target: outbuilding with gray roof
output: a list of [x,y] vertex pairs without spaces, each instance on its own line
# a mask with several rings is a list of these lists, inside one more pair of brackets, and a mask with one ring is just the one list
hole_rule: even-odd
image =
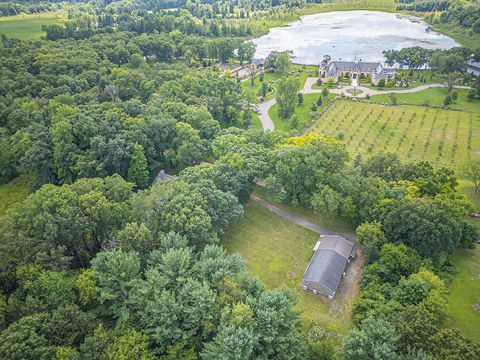
[[320,294],[327,297],[330,301],[333,299],[337,291],[346,268],[350,260],[354,258],[357,250],[356,245],[352,242],[338,235],[321,235],[319,240],[314,248],[314,254],[302,278],[302,286],[305,291],[311,291],[315,294]]

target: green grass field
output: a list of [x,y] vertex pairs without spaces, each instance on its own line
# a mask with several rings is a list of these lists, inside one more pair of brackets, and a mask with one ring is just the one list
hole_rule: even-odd
[[318,239],[319,235],[281,218],[254,202],[251,201],[245,205],[245,215],[242,220],[232,223],[221,242],[229,252],[237,251],[245,258],[249,271],[256,276],[270,289],[274,289],[287,287],[293,290],[297,295],[298,303],[295,309],[300,313],[305,329],[314,321],[340,333],[345,333],[351,327],[350,310],[346,310],[336,313],[331,313],[329,305],[322,297],[304,292],[301,288],[301,279],[312,255],[312,249]]
[[8,17],[0,17],[0,34],[4,34],[8,37],[23,40],[38,38],[45,34],[41,29],[42,25],[60,24],[65,21],[65,13],[54,12],[52,13],[24,14]]
[[454,278],[449,287],[448,308],[447,312],[448,316],[446,326],[459,328],[468,336],[480,341],[480,247],[477,246],[475,250],[458,249],[452,257],[452,259],[459,269],[459,273]]
[[[459,184],[457,188],[462,194],[466,196],[469,201],[473,204],[475,208],[475,212],[480,212],[480,193],[479,191],[476,195],[474,191],[474,186],[472,182],[470,180],[466,180],[466,179],[461,178],[457,180]],[[480,223],[480,220],[474,220],[479,223]]]
[[[299,125],[297,129],[301,131],[307,125],[312,123],[311,111],[311,106],[316,103],[320,95],[321,94],[304,94],[304,105],[296,105],[295,113],[299,118]],[[283,120],[278,117],[278,104],[274,104],[269,110],[269,114],[273,121],[275,126],[275,130],[287,131],[291,131],[291,125],[289,120]],[[329,94],[329,96],[325,99],[323,101],[322,105],[318,107],[317,112],[318,114],[325,109],[332,100],[334,98],[333,94]]]
[[8,208],[14,204],[23,200],[30,194],[29,187],[29,182],[28,178],[24,177],[19,177],[6,184],[0,186],[0,216],[3,216]]
[[[296,76],[298,77],[299,81],[299,90],[302,89],[306,81],[307,77],[314,76],[318,73],[318,67],[316,66],[303,65],[293,64],[289,70],[293,72],[297,72]],[[254,81],[254,86],[251,85],[251,80],[249,79],[241,83],[242,88],[243,92],[253,98],[257,98],[259,96],[262,85],[257,75]],[[277,73],[275,73],[267,70],[264,74],[264,82],[266,83],[273,82],[271,86],[273,90],[266,96],[265,100],[269,100],[275,96],[276,82],[282,77]]]
[[[430,106],[437,107],[444,107],[444,100],[448,93],[448,88],[431,88],[415,93],[407,93],[403,94],[399,93],[395,94],[398,104],[402,104],[423,105],[426,101]],[[460,110],[480,114],[480,100],[468,101],[467,96],[468,90],[457,89],[458,97],[452,104],[447,107],[450,109]],[[386,94],[387,95],[375,95],[370,98],[374,102],[390,104],[392,103],[390,95]]]
[[480,41],[480,35],[467,30],[458,25],[450,23],[444,24],[437,24],[433,25],[434,30],[442,33],[452,38],[456,41],[463,46],[470,48],[477,48]]
[[328,0],[321,3],[323,4],[316,4],[306,8],[302,10],[302,14],[309,14],[321,12],[337,11],[358,10],[367,10],[390,11],[395,11],[397,4],[394,0]]
[[427,160],[437,165],[446,165],[459,170],[467,160],[479,158],[480,154],[477,150],[480,146],[480,114],[407,105],[397,106],[388,106],[343,100],[339,100],[311,127],[309,131],[328,136],[338,136],[342,134],[348,151],[354,156],[358,154],[365,156],[381,152],[395,152],[404,160]]

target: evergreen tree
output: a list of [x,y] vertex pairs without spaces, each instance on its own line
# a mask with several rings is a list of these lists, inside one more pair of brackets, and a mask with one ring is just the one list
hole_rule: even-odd
[[149,183],[149,175],[147,161],[142,145],[136,143],[134,150],[129,166],[128,171],[128,180],[137,184],[138,187],[142,189],[147,187]]

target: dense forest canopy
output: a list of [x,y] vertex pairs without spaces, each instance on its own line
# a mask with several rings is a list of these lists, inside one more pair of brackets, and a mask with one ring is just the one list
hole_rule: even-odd
[[[472,206],[457,190],[457,176],[452,170],[423,162],[402,162],[396,154],[384,153],[364,159],[351,157],[341,139],[311,135],[292,137],[282,132],[266,132],[251,127],[255,108],[250,94],[243,92],[240,83],[223,75],[218,63],[251,62],[256,47],[246,39],[265,30],[270,21],[286,19],[308,2],[303,0],[154,1],[0,2],[0,10],[4,15],[65,9],[69,16],[64,25],[46,25],[44,39],[21,41],[3,36],[0,51],[0,185],[21,175],[30,180],[32,193],[0,218],[0,358],[5,359],[399,359],[479,359],[480,344],[446,325],[446,286],[455,274],[455,267],[446,257],[459,247],[472,248],[480,236],[478,228],[465,218]],[[339,216],[357,227],[357,237],[365,252],[366,263],[359,296],[353,310],[354,327],[343,337],[313,322],[306,330],[294,308],[297,299],[289,289],[270,290],[248,272],[240,253],[228,253],[219,242],[231,223],[241,218],[255,182],[263,178],[268,198],[282,203],[312,209],[318,216]],[[409,61],[412,68],[437,63],[439,71],[461,71],[471,49],[433,52],[413,48],[385,53],[389,62]],[[284,77],[289,76],[289,55],[273,53],[267,67]],[[151,187],[152,178],[162,169],[176,175]],[[296,79],[281,80],[280,92],[289,87],[298,92]],[[447,20],[460,5],[451,5],[442,17]]]

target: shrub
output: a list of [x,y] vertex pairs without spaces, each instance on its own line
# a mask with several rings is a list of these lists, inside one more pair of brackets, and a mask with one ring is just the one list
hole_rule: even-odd
[[261,91],[261,95],[264,97],[267,96],[269,88],[268,84],[266,83],[262,83]]
[[293,128],[297,128],[299,124],[299,119],[298,115],[294,114],[294,116],[293,114],[290,120],[290,126],[293,130]]
[[303,105],[304,101],[304,98],[303,93],[299,93],[297,94],[298,100],[298,105]]
[[322,90],[322,97],[326,98],[328,96],[329,92],[327,88],[325,86]]
[[451,99],[450,95],[447,95],[444,100],[444,105],[447,106],[451,104],[452,103],[452,99]]
[[396,95],[393,93],[391,93],[390,96],[391,103],[394,105],[397,105],[398,101]]
[[470,100],[474,100],[476,98],[477,92],[473,89],[469,90],[469,91],[467,95],[467,98]]

